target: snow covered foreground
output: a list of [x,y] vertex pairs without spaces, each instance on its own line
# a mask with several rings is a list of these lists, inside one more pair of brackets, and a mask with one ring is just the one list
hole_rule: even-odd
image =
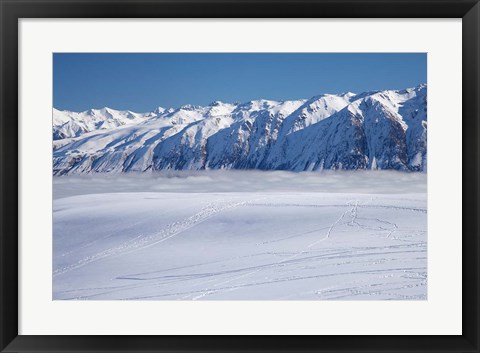
[[[53,242],[53,299],[208,300],[425,300],[427,296],[427,208],[426,175],[422,173],[366,172],[324,174],[275,172],[197,174],[172,177],[159,176],[99,177],[54,177]],[[390,180],[390,189],[386,188],[386,180]]]

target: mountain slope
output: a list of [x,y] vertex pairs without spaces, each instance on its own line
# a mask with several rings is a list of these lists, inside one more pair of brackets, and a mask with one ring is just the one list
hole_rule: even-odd
[[72,137],[76,137],[95,130],[109,130],[120,126],[137,124],[153,116],[163,113],[165,109],[159,108],[151,113],[136,113],[129,111],[119,111],[107,107],[100,109],[92,109],[82,112],[60,111],[54,108],[52,121],[53,139],[56,140]]
[[174,110],[158,109],[150,113],[141,114],[115,111],[108,108],[98,111],[78,113],[54,111],[53,174],[58,175],[99,172],[120,172],[156,170],[240,169],[287,170],[297,171],[331,169],[390,169],[410,171],[426,170],[427,148],[427,85],[421,85],[411,89],[368,92],[359,94],[323,95],[304,100],[278,102],[266,100],[261,100],[238,104],[215,102],[205,107],[187,105]]

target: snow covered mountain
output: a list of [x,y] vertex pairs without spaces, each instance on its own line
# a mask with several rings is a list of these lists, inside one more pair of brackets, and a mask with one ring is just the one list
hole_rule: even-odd
[[152,112],[142,114],[106,108],[79,113],[53,110],[53,174],[57,175],[102,172],[120,172],[162,170],[240,169],[310,171],[329,169],[391,169],[409,171],[421,171],[427,168],[427,86],[423,84],[414,88],[369,92],[355,94],[350,92],[338,95],[323,94],[307,100],[283,101],[256,100],[241,104],[214,102],[206,107],[187,105],[174,110],[159,108]]
[[151,116],[164,112],[164,108],[159,108],[151,113],[144,114],[127,111],[119,111],[106,107],[102,109],[92,109],[82,112],[60,111],[54,108],[53,111],[53,139],[56,140],[71,137],[77,137],[85,133],[97,130],[106,130],[121,126],[136,124]]

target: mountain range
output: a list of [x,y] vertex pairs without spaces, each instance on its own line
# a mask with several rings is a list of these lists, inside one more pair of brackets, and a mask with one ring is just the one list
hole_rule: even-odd
[[233,104],[216,101],[207,106],[186,105],[175,109],[158,108],[149,113],[138,113],[107,108],[76,112],[53,110],[53,175],[91,173],[143,172],[161,170],[247,169],[303,171],[375,169],[391,169],[405,171],[427,171],[427,85],[423,84],[413,88],[365,92],[361,93],[323,94],[309,99],[285,101],[259,100]]

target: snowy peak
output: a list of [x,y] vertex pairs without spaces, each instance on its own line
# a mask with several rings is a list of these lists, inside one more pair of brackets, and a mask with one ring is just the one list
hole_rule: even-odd
[[54,174],[58,175],[79,173],[144,171],[151,170],[246,169],[309,171],[328,169],[391,169],[409,171],[427,170],[427,85],[420,85],[414,88],[368,92],[357,94],[349,92],[336,95],[324,94],[305,100],[282,101],[256,100],[240,104],[233,104],[216,101],[206,106],[185,105],[176,109],[158,108],[148,113],[136,113],[128,111],[118,111],[110,108],[94,109],[79,113],[53,110],[54,160]]
[[119,111],[107,107],[99,109],[92,109],[82,112],[61,111],[53,108],[53,139],[56,140],[67,138],[77,137],[86,133],[97,130],[109,130],[121,126],[137,124],[144,121],[147,117],[147,114],[136,113],[129,111]]
[[349,104],[349,96],[325,95],[320,96],[316,96],[307,101],[288,117],[283,128],[285,134],[287,134],[303,129],[324,119],[327,118],[345,107]]
[[156,115],[160,115],[164,113],[166,110],[165,108],[161,107],[157,107],[152,113]]

